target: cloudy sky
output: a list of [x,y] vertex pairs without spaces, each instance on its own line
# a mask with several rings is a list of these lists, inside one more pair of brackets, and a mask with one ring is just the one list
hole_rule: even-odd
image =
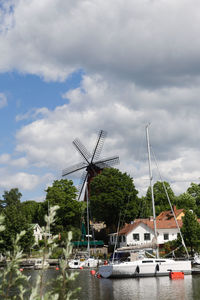
[[[24,200],[33,199],[39,201],[45,198],[45,188],[56,179],[60,179],[62,169],[82,160],[71,143],[78,136],[88,149],[92,150],[99,130],[104,129],[108,134],[101,157],[120,155],[120,169],[131,175],[140,194],[145,193],[148,186],[148,170],[145,140],[145,125],[150,122],[150,140],[164,179],[170,182],[176,194],[184,192],[191,182],[199,182],[200,174],[200,99],[200,41],[199,37],[200,19],[200,2],[195,0],[43,0],[0,0],[0,195],[6,190],[17,186],[22,193]],[[154,169],[154,181],[160,179]]]

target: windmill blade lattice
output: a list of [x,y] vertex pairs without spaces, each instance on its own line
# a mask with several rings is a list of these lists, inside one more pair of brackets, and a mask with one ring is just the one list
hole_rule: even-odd
[[82,174],[78,190],[79,192],[78,196],[78,200],[79,200],[83,191],[86,181],[87,183],[87,187],[89,192],[90,190],[89,186],[92,179],[94,177],[100,173],[104,168],[106,168],[119,164],[119,157],[115,156],[108,158],[103,159],[99,159],[107,133],[105,131],[101,130],[100,131],[98,135],[97,140],[93,151],[92,154],[90,153],[78,138],[76,138],[73,142],[73,144],[81,156],[84,160],[83,162],[77,164],[67,168],[62,171],[62,176],[66,176],[71,174],[77,171],[84,170]]
[[91,162],[96,161],[100,156],[104,143],[105,139],[107,135],[107,132],[102,130],[100,130],[97,140],[96,144],[94,148]]

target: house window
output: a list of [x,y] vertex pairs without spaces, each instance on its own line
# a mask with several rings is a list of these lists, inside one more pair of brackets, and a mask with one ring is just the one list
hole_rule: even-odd
[[169,240],[169,234],[168,233],[164,233],[164,240]]
[[133,240],[139,241],[140,240],[139,235],[140,234],[136,233],[134,234],[133,235]]
[[144,240],[147,241],[148,240],[149,242],[150,238],[150,233],[144,233]]

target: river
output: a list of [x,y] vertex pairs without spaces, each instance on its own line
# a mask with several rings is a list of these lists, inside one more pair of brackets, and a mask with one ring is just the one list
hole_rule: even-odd
[[[78,270],[79,274],[75,282],[73,282],[72,286],[81,287],[81,291],[77,294],[77,299],[82,300],[134,300],[148,300],[152,299],[161,300],[200,300],[200,275],[188,275],[183,279],[176,280],[172,280],[168,277],[149,278],[117,279],[105,279],[101,278],[99,279],[91,275],[89,270],[84,269],[82,270]],[[56,276],[59,272],[52,269],[48,269],[46,276],[52,278]],[[29,270],[25,270],[24,273],[31,276],[33,281],[37,271]]]

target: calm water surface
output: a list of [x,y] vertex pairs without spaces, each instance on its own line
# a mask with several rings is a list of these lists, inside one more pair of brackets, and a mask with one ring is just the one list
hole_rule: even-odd
[[[71,285],[81,287],[81,291],[78,295],[77,298],[81,300],[134,300],[148,300],[152,299],[161,300],[200,300],[200,275],[187,275],[184,279],[174,280],[170,280],[169,277],[151,278],[125,279],[99,279],[91,275],[89,270],[79,270],[79,275],[76,281]],[[50,278],[54,278],[59,272],[51,269],[47,271],[46,277]],[[33,282],[37,271],[30,271],[26,270],[28,271],[24,271],[27,275],[31,275]]]

